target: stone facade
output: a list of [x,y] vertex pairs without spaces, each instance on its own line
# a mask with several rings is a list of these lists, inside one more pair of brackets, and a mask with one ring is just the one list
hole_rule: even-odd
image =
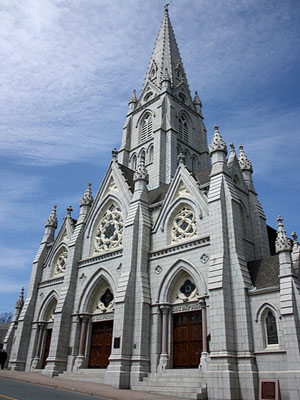
[[163,20],[150,62],[140,97],[131,95],[120,150],[112,152],[112,160],[94,200],[90,183],[80,202],[80,212],[76,221],[72,216],[70,207],[57,234],[56,206],[46,221],[44,235],[34,261],[26,300],[18,299],[14,319],[4,342],[10,354],[9,367],[16,370],[34,370],[52,376],[68,371],[86,370],[97,367],[105,369],[104,382],[120,388],[147,388],[144,382],[169,377],[173,370],[177,380],[169,393],[178,394],[184,382],[195,382],[198,389],[188,389],[186,397],[216,399],[257,399],[260,379],[278,379],[282,399],[298,399],[300,395],[300,337],[299,314],[300,296],[299,269],[299,245],[295,233],[292,242],[287,238],[281,218],[279,218],[275,254],[273,250],[276,233],[268,226],[252,180],[253,167],[241,145],[238,156],[232,144],[230,154],[217,126],[209,147],[198,93],[192,98],[166,6]]

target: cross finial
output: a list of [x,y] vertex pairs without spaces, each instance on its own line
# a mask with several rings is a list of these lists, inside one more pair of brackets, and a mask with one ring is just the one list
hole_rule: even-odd
[[168,9],[169,3],[166,3],[164,7],[166,15],[167,13],[168,15]]
[[67,215],[71,216],[71,212],[73,211],[72,206],[69,206],[67,209]]

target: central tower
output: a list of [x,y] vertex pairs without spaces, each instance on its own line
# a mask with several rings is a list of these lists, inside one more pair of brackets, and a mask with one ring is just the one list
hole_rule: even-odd
[[168,6],[166,5],[163,19],[145,78],[140,97],[137,99],[135,89],[129,101],[129,109],[123,131],[122,142],[118,158],[119,163],[135,171],[139,158],[144,157],[149,177],[149,188],[152,189],[170,182],[175,173],[177,166],[177,158],[180,153],[184,153],[186,166],[192,173],[211,165],[207,144],[207,132],[203,121],[201,101],[196,91],[193,99],[192,99],[183,65],[168,12]]

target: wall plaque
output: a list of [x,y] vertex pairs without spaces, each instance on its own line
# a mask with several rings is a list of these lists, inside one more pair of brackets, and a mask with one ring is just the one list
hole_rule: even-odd
[[264,379],[260,379],[259,384],[259,400],[279,400],[279,380],[277,379],[270,379],[268,380]]

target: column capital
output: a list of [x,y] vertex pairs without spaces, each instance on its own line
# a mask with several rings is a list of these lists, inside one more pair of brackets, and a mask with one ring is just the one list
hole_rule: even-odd
[[169,312],[171,308],[171,306],[169,305],[161,305],[160,307],[160,311],[161,310],[163,314],[169,313]]
[[207,306],[206,302],[204,298],[200,298],[202,299],[199,299],[198,304],[199,302],[200,308],[201,310],[206,308]]
[[88,322],[90,320],[91,316],[89,313],[81,313],[79,316],[79,317],[82,321],[83,322]]
[[37,321],[37,323],[38,327],[43,328],[47,325],[48,322],[46,321]]

